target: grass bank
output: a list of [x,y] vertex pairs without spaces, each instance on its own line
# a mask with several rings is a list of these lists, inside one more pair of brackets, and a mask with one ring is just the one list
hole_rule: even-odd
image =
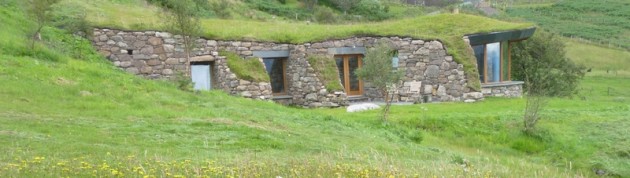
[[272,103],[233,97],[219,91],[193,93],[180,91],[175,84],[165,81],[149,81],[127,73],[115,67],[96,53],[85,40],[73,37],[53,28],[46,28],[43,33],[44,40],[33,50],[27,49],[28,30],[32,25],[24,15],[12,9],[0,8],[0,24],[4,24],[0,36],[0,151],[0,177],[35,177],[39,176],[78,177],[142,176],[157,177],[205,176],[216,177],[306,177],[310,176],[333,177],[430,177],[437,176],[460,177],[561,177],[594,176],[593,170],[602,170],[609,175],[630,176],[627,153],[630,146],[627,140],[630,110],[629,94],[624,89],[630,87],[627,78],[611,77],[588,77],[583,83],[580,95],[573,99],[552,99],[549,108],[542,113],[541,134],[536,137],[525,136],[519,131],[523,100],[491,98],[479,103],[442,103],[392,107],[390,124],[380,123],[378,111],[346,113],[344,108],[307,110],[287,107]]

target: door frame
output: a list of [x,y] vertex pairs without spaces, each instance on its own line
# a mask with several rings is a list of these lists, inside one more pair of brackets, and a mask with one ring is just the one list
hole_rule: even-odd
[[334,57],[341,57],[343,61],[343,65],[344,79],[343,78],[344,83],[342,83],[345,91],[348,96],[358,96],[363,95],[364,91],[363,85],[363,81],[359,79],[359,90],[357,91],[352,91],[350,88],[350,79],[349,62],[349,58],[352,57],[356,56],[358,60],[358,68],[362,68],[362,61],[363,55],[361,54],[346,54],[344,55],[337,55]]

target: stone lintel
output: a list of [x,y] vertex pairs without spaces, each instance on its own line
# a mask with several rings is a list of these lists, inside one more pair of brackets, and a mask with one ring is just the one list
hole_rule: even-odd
[[328,54],[336,55],[353,54],[365,54],[366,52],[366,48],[364,47],[342,47],[340,48],[328,48]]
[[289,53],[291,53],[287,50],[280,50],[276,51],[253,51],[253,56],[255,56],[261,58],[274,58],[289,57]]

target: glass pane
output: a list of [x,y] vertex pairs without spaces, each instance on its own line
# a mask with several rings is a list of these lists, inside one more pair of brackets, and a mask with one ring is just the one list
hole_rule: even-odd
[[284,64],[283,66],[284,61],[283,59],[273,58],[265,58],[267,59],[263,59],[267,72],[270,77],[271,81],[272,91],[274,93],[283,93],[285,92],[284,75]]
[[484,76],[485,72],[484,64],[485,46],[486,45],[476,45],[478,46],[473,46],[474,53],[477,60],[479,74],[480,76],[480,81],[483,83],[485,80]]
[[211,88],[211,84],[210,65],[191,65],[191,75],[194,89],[197,90],[210,90]]
[[509,73],[510,66],[509,61],[509,46],[508,48],[509,42],[507,41],[505,41],[501,43],[502,57],[503,55],[502,62],[502,69],[503,81],[508,81],[510,80]]
[[344,87],[345,89],[345,80],[344,69],[344,65],[343,58],[341,57],[336,57],[335,60],[336,60],[336,64],[338,68],[339,73],[339,77],[341,81],[341,83]]
[[487,44],[487,63],[488,73],[487,71],[488,76],[487,77],[489,82],[500,82],[500,62],[501,56],[500,43],[496,42],[498,43],[493,43]]
[[359,68],[359,61],[357,56],[350,56],[348,60],[349,77],[350,89],[350,91],[359,91],[360,89],[359,84],[359,80],[355,73],[355,70]]

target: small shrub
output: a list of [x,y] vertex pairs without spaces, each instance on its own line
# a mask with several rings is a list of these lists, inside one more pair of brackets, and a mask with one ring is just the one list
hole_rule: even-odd
[[390,9],[382,5],[380,1],[376,0],[361,0],[361,2],[354,7],[352,11],[355,14],[361,15],[364,17],[369,20],[384,20],[390,17],[390,14],[388,14],[388,9]]
[[512,148],[516,150],[531,154],[541,152],[545,150],[545,144],[538,139],[529,137],[530,136],[523,136],[518,138],[517,138],[512,142],[511,147]]
[[231,3],[227,0],[218,0],[214,2],[210,6],[212,10],[217,17],[227,19],[225,18],[230,18],[232,15],[229,10],[230,4]]
[[307,59],[309,63],[313,68],[317,74],[317,75],[320,80],[324,85],[328,91],[343,91],[343,88],[340,82],[339,73],[334,58],[326,56],[309,56]]
[[193,83],[191,78],[187,76],[180,72],[177,72],[175,76],[174,81],[177,85],[177,86],[180,90],[189,92],[193,91]]
[[269,82],[270,80],[269,76],[266,71],[262,62],[259,61],[258,58],[253,58],[243,59],[237,54],[230,52],[225,51],[221,51],[219,55],[227,57],[227,64],[231,71],[240,79],[258,82]]
[[320,23],[330,24],[338,22],[337,21],[337,16],[334,11],[331,8],[323,6],[321,7],[316,8],[314,15],[315,21],[319,22]]

